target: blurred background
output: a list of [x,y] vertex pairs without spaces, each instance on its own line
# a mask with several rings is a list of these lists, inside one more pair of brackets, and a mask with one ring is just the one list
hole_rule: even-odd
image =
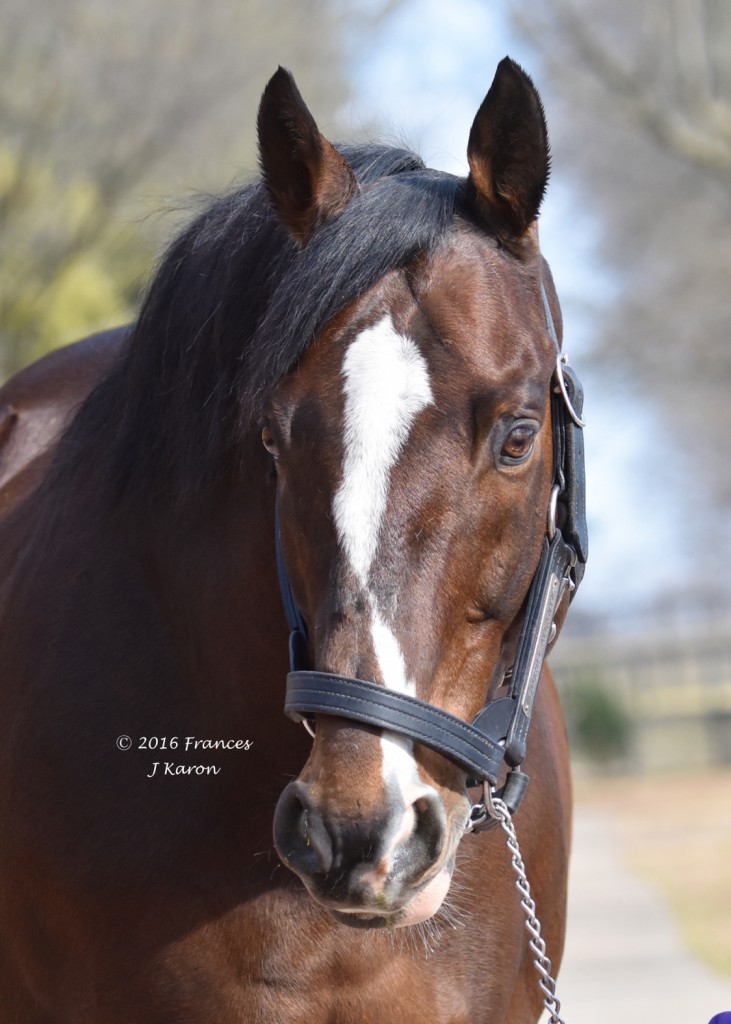
[[[585,383],[591,558],[587,577],[551,663],[561,683],[574,752],[577,786],[577,861],[598,841],[603,855],[615,844],[617,878],[645,879],[662,902],[652,905],[682,946],[716,973],[699,976],[710,1001],[721,996],[711,979],[731,978],[731,349],[728,336],[731,251],[731,6],[724,0],[430,0],[87,0],[2,0],[0,37],[0,380],[59,344],[132,318],[163,245],[206,197],[250,176],[256,169],[255,118],[260,91],[279,63],[290,68],[324,132],[336,140],[373,137],[410,143],[432,165],[463,175],[468,129],[501,57],[509,53],[530,71],[544,99],[554,153],[552,182],[541,220],[542,245],[554,272],[565,315],[565,346]],[[602,929],[586,901],[602,887],[592,871],[577,915],[591,918],[595,938]],[[601,1023],[599,982],[578,996],[594,1024]],[[640,1020],[636,997],[623,1019]],[[632,929],[630,908],[619,923]]]

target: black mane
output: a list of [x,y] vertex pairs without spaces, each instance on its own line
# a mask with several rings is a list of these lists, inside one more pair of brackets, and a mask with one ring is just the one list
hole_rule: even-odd
[[109,452],[109,468],[117,496],[193,495],[224,476],[238,457],[242,432],[251,428],[269,391],[293,366],[327,321],[391,270],[405,265],[440,240],[452,219],[462,184],[456,177],[427,170],[418,156],[404,150],[372,146],[340,147],[361,184],[379,183],[355,197],[341,215],[317,232],[303,249],[298,249],[277,222],[262,184],[258,181],[217,200],[174,241],[165,254],[119,364],[88,398],[61,445],[60,462],[84,462],[90,443]]

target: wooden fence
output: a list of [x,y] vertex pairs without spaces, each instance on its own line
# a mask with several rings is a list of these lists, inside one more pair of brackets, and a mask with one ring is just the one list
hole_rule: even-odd
[[709,765],[731,763],[731,619],[670,625],[650,624],[640,630],[622,632],[614,630],[599,634],[578,636],[564,633],[549,661],[560,688],[569,701],[572,690],[589,685],[599,686],[614,697],[632,721],[631,746],[618,768],[640,772],[675,770],[682,771]]

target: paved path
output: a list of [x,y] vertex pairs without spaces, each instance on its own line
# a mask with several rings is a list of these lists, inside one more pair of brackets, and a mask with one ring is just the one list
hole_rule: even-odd
[[578,809],[576,814],[566,953],[558,981],[558,992],[566,1024],[705,1024],[719,1011],[731,1011],[731,982],[719,977],[687,953],[681,945],[677,930],[659,895],[651,887],[624,867],[610,818]]

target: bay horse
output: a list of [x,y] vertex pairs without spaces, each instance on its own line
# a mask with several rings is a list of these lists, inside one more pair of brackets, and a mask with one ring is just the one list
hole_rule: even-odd
[[[258,114],[261,179],[214,202],[168,249],[135,325],[42,362],[0,391],[6,426],[0,512],[0,1018],[9,1024],[296,1024],[422,1024],[522,1024],[539,1019],[542,1003],[502,830],[478,827],[488,812],[470,788],[477,781],[494,810],[503,779],[533,779],[515,819],[549,949],[558,964],[563,942],[570,821],[568,758],[561,711],[543,656],[555,640],[586,556],[574,483],[564,480],[564,404],[578,423],[559,360],[560,313],[549,271],[538,247],[536,220],[548,177],[548,140],[540,99],[528,76],[506,57],[473,122],[466,180],[429,170],[409,151],[373,145],[335,147],[321,135],[291,76],[281,68],[267,85]],[[558,574],[544,568],[562,535],[572,556]],[[507,706],[510,717],[496,731],[476,725]]]

